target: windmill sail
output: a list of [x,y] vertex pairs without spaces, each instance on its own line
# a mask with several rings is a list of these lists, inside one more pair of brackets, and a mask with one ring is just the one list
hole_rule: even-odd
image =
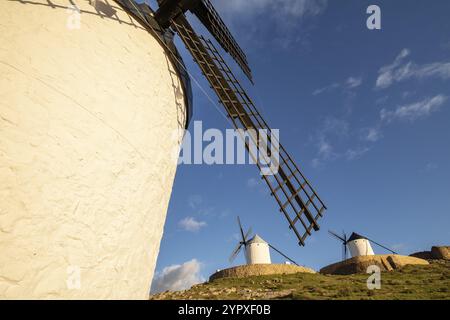
[[286,255],[282,252],[270,244],[268,244],[270,248],[277,252],[278,253],[289,261],[298,266],[299,266],[298,263],[293,260]]
[[226,52],[230,54],[243,71],[250,81],[253,83],[251,71],[245,54],[238,44],[225,24],[209,0],[157,0],[160,7],[156,15],[156,18],[161,24],[165,28],[169,27],[171,20],[189,10],[191,12],[197,17]]
[[346,243],[346,238],[345,240],[346,236],[344,232],[344,237],[339,236],[338,234],[330,230],[328,232],[333,236],[339,240],[344,241],[342,242]]
[[245,237],[242,225],[240,219],[239,215],[237,218],[238,224],[240,230],[241,236],[243,240],[244,242],[246,238],[247,237]]
[[240,242],[239,242],[235,249],[233,250],[231,255],[230,255],[229,260],[230,264],[234,260],[241,250],[241,249],[244,244]]
[[343,231],[344,242],[343,251],[343,260],[346,260],[348,255],[348,249],[347,242],[348,242],[346,233]]
[[241,222],[240,218],[238,215],[237,220],[238,224],[240,233],[242,240],[241,240],[233,251],[229,259],[230,264],[231,263],[241,251],[241,250],[243,246],[245,251],[248,243],[248,240],[252,232],[252,228],[250,227],[246,234],[244,236],[244,231]]
[[398,254],[398,253],[387,247],[371,239],[370,239],[367,237],[356,234],[356,235],[364,238],[376,245],[394,254]]
[[342,259],[343,261],[347,259],[348,253],[347,255],[348,250],[347,246],[348,242],[346,233],[343,230],[343,235],[341,236],[334,232],[330,230],[329,229],[329,234],[330,234],[337,239],[342,242]]
[[[183,14],[172,20],[172,25],[200,68],[219,98],[233,124],[235,129],[254,130],[263,129],[267,130],[267,137],[263,140],[268,142],[267,148],[272,146],[271,135],[271,130],[241,85],[210,40],[197,36]],[[286,219],[297,238],[300,245],[304,246],[306,238],[311,235],[311,231],[319,231],[319,226],[317,222],[327,208],[281,144],[280,143],[278,149],[280,159],[278,169],[272,176],[264,175],[263,177]],[[244,141],[248,152],[252,153],[249,143]],[[303,230],[301,233],[296,227],[300,225]],[[255,140],[255,146],[262,147]],[[262,169],[261,164],[257,162],[258,168]]]
[[233,37],[223,21],[209,0],[201,0],[199,5],[191,10],[206,27],[225,51],[229,53],[241,68],[250,81],[252,81],[252,74],[245,54]]

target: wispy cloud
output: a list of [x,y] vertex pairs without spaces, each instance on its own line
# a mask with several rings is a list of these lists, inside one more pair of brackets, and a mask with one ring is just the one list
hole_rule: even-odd
[[372,149],[368,143],[374,143],[380,140],[383,136],[382,129],[395,121],[406,121],[413,122],[421,118],[424,118],[439,110],[449,98],[440,93],[439,95],[408,104],[399,106],[390,110],[385,108],[380,111],[379,118],[374,126],[366,128],[359,129],[359,143],[354,146],[348,147],[348,144],[352,137],[349,122],[344,120],[330,117],[326,119],[318,132],[313,136],[312,141],[316,147],[316,156],[312,159],[311,164],[314,168],[321,167],[324,163],[340,159],[351,161],[359,159],[369,152]]
[[425,172],[430,172],[435,170],[438,169],[438,165],[437,164],[433,162],[430,162],[425,165]]
[[189,289],[191,287],[196,284],[204,282],[205,280],[200,273],[201,269],[201,263],[195,259],[193,259],[184,263],[180,265],[172,265],[164,268],[161,272],[156,274],[152,283],[151,288],[151,293],[153,294],[168,291],[176,291]]
[[190,195],[188,198],[188,205],[193,209],[195,209],[203,203],[203,197],[200,195]]
[[366,147],[359,147],[361,148],[353,149],[348,149],[345,154],[346,159],[352,161],[352,160],[356,160],[360,158],[365,154],[370,151],[370,148]]
[[263,14],[266,12],[270,12],[272,16],[276,18],[279,23],[284,24],[290,24],[302,17],[307,16],[314,16],[323,12],[327,5],[327,0],[219,0],[217,2],[217,6],[221,7],[223,11],[226,11],[241,15],[250,15],[255,16]]
[[335,151],[335,144],[337,144],[348,136],[349,132],[349,123],[345,120],[332,117],[327,117],[324,121],[321,127],[317,132],[312,138],[312,143],[316,146],[317,152],[316,157],[312,161],[312,166],[316,168],[321,166],[325,162],[335,160],[343,155]]
[[191,217],[187,217],[179,221],[179,226],[185,230],[191,232],[197,232],[202,228],[207,226],[207,223],[203,221],[197,221],[195,218]]
[[404,120],[412,122],[420,118],[426,117],[434,112],[438,111],[443,104],[447,101],[448,97],[441,94],[430,98],[429,98],[410,104],[398,107],[394,110],[390,110],[382,109],[380,113],[380,117],[383,122],[389,123],[395,120]]
[[189,208],[192,209],[188,214],[199,216],[206,216],[220,218],[224,217],[229,213],[225,210],[218,209],[213,205],[209,204],[207,199],[202,196],[198,194],[193,194],[188,197],[187,202]]
[[315,90],[313,93],[314,96],[320,95],[320,94],[332,91],[340,87],[340,84],[338,83],[335,83],[331,84],[321,88]]
[[362,77],[353,77],[353,76],[348,78],[344,81],[342,83],[338,82],[333,83],[324,87],[317,89],[313,92],[313,95],[316,96],[325,93],[331,92],[338,89],[347,90],[355,89],[356,88],[360,86],[363,82],[363,81]]
[[349,88],[354,88],[359,87],[362,83],[362,78],[360,77],[349,77],[346,82],[346,86]]
[[373,128],[369,128],[363,129],[363,133],[362,140],[364,140],[370,142],[376,142],[380,140],[383,136],[382,132],[380,128],[381,127],[371,127]]
[[329,141],[327,141],[326,142],[325,137],[321,137],[318,143],[318,153],[319,157],[325,160],[327,160],[333,157],[334,157],[334,153],[333,148]]
[[[281,48],[285,49],[290,47],[294,44],[307,44],[308,32],[309,27],[305,26],[305,21],[318,16],[326,10],[327,4],[327,0],[216,0],[215,5],[231,29],[242,29],[246,31],[239,33],[244,36],[246,42],[251,42],[253,47],[257,46],[261,43],[271,42],[275,44],[277,48]],[[259,24],[256,27],[255,22],[262,20],[266,21],[263,25]]]
[[376,82],[376,87],[379,89],[389,88],[394,83],[412,79],[439,78],[444,79],[450,79],[450,62],[437,62],[421,65],[415,64],[413,61],[404,61],[410,54],[410,50],[406,49],[403,49],[392,64],[384,66],[379,70]]
[[317,144],[317,149],[318,149],[316,157],[312,159],[311,165],[315,168],[317,168],[321,166],[324,162],[328,161],[333,160],[339,157],[339,155],[334,152],[334,148],[333,147],[328,140],[327,142],[324,137],[321,137]]

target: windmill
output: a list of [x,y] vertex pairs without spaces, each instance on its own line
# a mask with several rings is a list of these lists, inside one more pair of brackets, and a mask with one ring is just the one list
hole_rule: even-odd
[[340,241],[342,242],[342,261],[346,260],[347,258],[347,236],[345,232],[343,232],[342,236],[341,236],[334,232],[330,230],[328,232],[334,237]]
[[[248,130],[257,130],[260,138],[250,135],[251,142],[244,138],[245,147],[253,159],[257,158],[252,146],[256,146],[257,151],[264,150],[276,150],[279,157],[277,161],[277,170],[272,171],[271,175],[262,175],[281,212],[287,220],[290,229],[295,233],[299,245],[304,246],[306,238],[320,229],[318,221],[327,209],[325,205],[285,148],[276,140],[272,139],[272,131],[235,75],[211,40],[197,34],[184,14],[189,11],[197,17],[219,44],[237,63],[251,82],[253,81],[250,67],[246,56],[209,0],[157,0],[159,7],[155,12],[146,4],[137,4],[132,0],[116,0],[142,23],[148,30],[159,36],[160,40],[168,49],[167,40],[177,34],[186,47],[219,99],[235,129]],[[255,161],[260,171],[269,159]],[[241,241],[248,241],[245,237]],[[261,130],[267,130],[263,134]]]
[[249,238],[252,232],[252,230],[250,227],[249,229],[245,235],[244,236],[244,231],[239,217],[237,217],[237,218],[240,234],[241,239],[236,247],[233,251],[229,259],[231,263],[237,256],[240,252],[243,247],[246,252],[249,239]]
[[298,266],[297,263],[282,252],[264,240],[257,234],[250,239],[250,235],[253,233],[251,227],[244,236],[244,231],[239,217],[237,218],[241,239],[237,246],[233,251],[229,259],[230,263],[234,261],[234,260],[240,252],[243,247],[244,249],[246,261],[247,265],[256,264],[271,264],[271,260],[269,247],[285,258],[290,262]]
[[329,233],[334,237],[341,241],[343,246],[342,253],[343,251],[343,260],[347,260],[347,249],[349,249],[351,254],[351,258],[358,256],[367,256],[375,254],[372,248],[371,243],[372,243],[394,254],[398,254],[396,252],[366,237],[359,234],[353,232],[349,239],[344,231],[342,236],[341,236],[334,232],[329,229]]

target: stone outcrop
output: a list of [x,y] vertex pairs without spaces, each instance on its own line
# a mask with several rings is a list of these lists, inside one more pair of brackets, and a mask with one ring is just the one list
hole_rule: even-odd
[[431,250],[432,257],[435,259],[448,260],[450,260],[450,246],[433,246]]
[[427,260],[432,260],[433,258],[431,251],[420,251],[422,252],[417,252],[409,255],[412,257],[414,257]]
[[252,276],[283,274],[308,273],[316,273],[315,271],[309,268],[300,266],[283,264],[255,264],[253,265],[244,265],[222,270],[217,272],[212,275],[209,280],[211,281],[222,278],[242,278]]
[[415,257],[428,260],[450,260],[450,246],[432,246],[431,251],[427,251],[417,252],[410,255],[411,257]]
[[376,265],[383,271],[390,271],[395,270],[407,265],[428,265],[429,263],[425,260],[409,256],[393,255],[374,255],[372,256],[362,256],[356,257],[324,267],[320,271],[320,273],[325,274],[345,275],[361,273],[366,273],[369,266]]

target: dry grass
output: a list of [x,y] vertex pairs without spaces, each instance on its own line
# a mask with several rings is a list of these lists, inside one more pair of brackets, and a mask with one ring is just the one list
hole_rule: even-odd
[[165,293],[149,297],[153,299],[243,299],[300,299],[305,300],[316,299],[391,299],[398,299],[402,300],[409,299],[450,299],[450,261],[434,261],[430,265],[422,266],[407,266],[399,270],[382,273],[381,290],[368,290],[366,282],[369,275],[361,274],[346,276],[340,276],[316,274],[308,274],[300,273],[288,275],[255,276],[241,279],[220,279],[207,283],[195,286],[190,290],[181,292]]

